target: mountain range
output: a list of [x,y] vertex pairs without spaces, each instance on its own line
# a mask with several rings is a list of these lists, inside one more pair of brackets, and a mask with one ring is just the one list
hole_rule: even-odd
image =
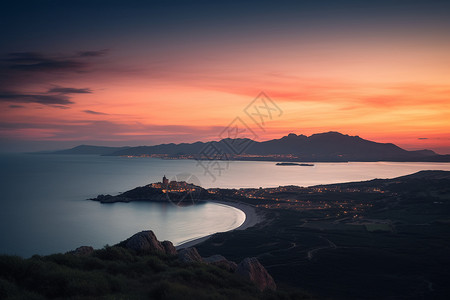
[[335,132],[312,134],[311,136],[299,135],[292,133],[282,138],[259,142],[248,139],[223,139],[219,141],[187,143],[174,144],[174,143],[149,146],[127,147],[106,147],[83,145],[70,149],[53,152],[53,154],[92,154],[112,156],[147,156],[176,159],[222,159],[249,160],[278,161],[323,162],[368,161],[418,161],[441,162],[450,162],[450,155],[440,155],[431,150],[425,150],[409,151],[401,148],[391,143],[379,143],[363,139],[358,136],[351,136]]
[[104,155],[115,152],[125,150],[131,148],[126,146],[124,147],[114,147],[100,146],[84,145],[80,145],[73,148],[69,149],[54,151],[50,153],[53,154],[72,154],[93,155]]

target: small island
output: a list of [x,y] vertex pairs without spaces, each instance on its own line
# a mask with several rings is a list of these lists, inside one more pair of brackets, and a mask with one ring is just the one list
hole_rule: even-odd
[[286,162],[283,162],[275,164],[278,166],[314,166],[314,164],[302,163],[296,163]]

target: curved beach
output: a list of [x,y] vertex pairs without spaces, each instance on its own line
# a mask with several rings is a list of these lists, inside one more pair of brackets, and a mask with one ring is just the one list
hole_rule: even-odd
[[[244,230],[257,224],[263,221],[264,219],[263,215],[257,213],[256,208],[248,204],[237,202],[217,201],[207,201],[210,202],[233,207],[242,211],[245,215],[245,221],[238,227],[231,230]],[[191,247],[204,241],[211,237],[214,234],[211,234],[206,236],[189,241],[176,246],[177,250],[185,248]]]

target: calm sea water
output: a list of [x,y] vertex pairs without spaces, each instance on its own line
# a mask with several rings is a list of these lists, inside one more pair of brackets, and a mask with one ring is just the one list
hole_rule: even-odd
[[204,173],[195,161],[183,160],[165,160],[146,158],[131,158],[72,155],[20,155],[0,155],[0,253],[15,254],[27,257],[36,254],[47,254],[67,251],[82,245],[90,245],[98,248],[108,244],[114,244],[141,230],[152,229],[159,239],[167,239],[177,244],[216,232],[230,230],[241,225],[246,216],[239,210],[226,206],[215,204],[201,204],[185,207],[180,207],[167,203],[126,203],[104,204],[84,200],[102,193],[116,194],[138,186],[159,181],[164,174],[170,179],[181,173],[190,173],[195,175],[203,187],[271,187],[291,184],[304,186],[378,178],[390,178],[408,174],[421,170],[450,170],[450,163],[318,163],[313,167],[285,166],[277,166],[272,162],[233,162],[220,174],[214,173],[215,179]]

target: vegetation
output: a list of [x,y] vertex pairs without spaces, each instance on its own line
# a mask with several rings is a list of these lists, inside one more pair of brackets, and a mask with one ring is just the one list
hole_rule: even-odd
[[26,259],[14,256],[0,256],[0,299],[310,299],[305,294],[290,292],[259,292],[253,284],[221,268],[206,264],[183,264],[174,257],[158,254],[139,255],[130,250],[117,246],[111,247],[107,246],[103,249],[99,250],[88,256],[78,256],[71,254],[56,254],[48,256],[36,256]]

